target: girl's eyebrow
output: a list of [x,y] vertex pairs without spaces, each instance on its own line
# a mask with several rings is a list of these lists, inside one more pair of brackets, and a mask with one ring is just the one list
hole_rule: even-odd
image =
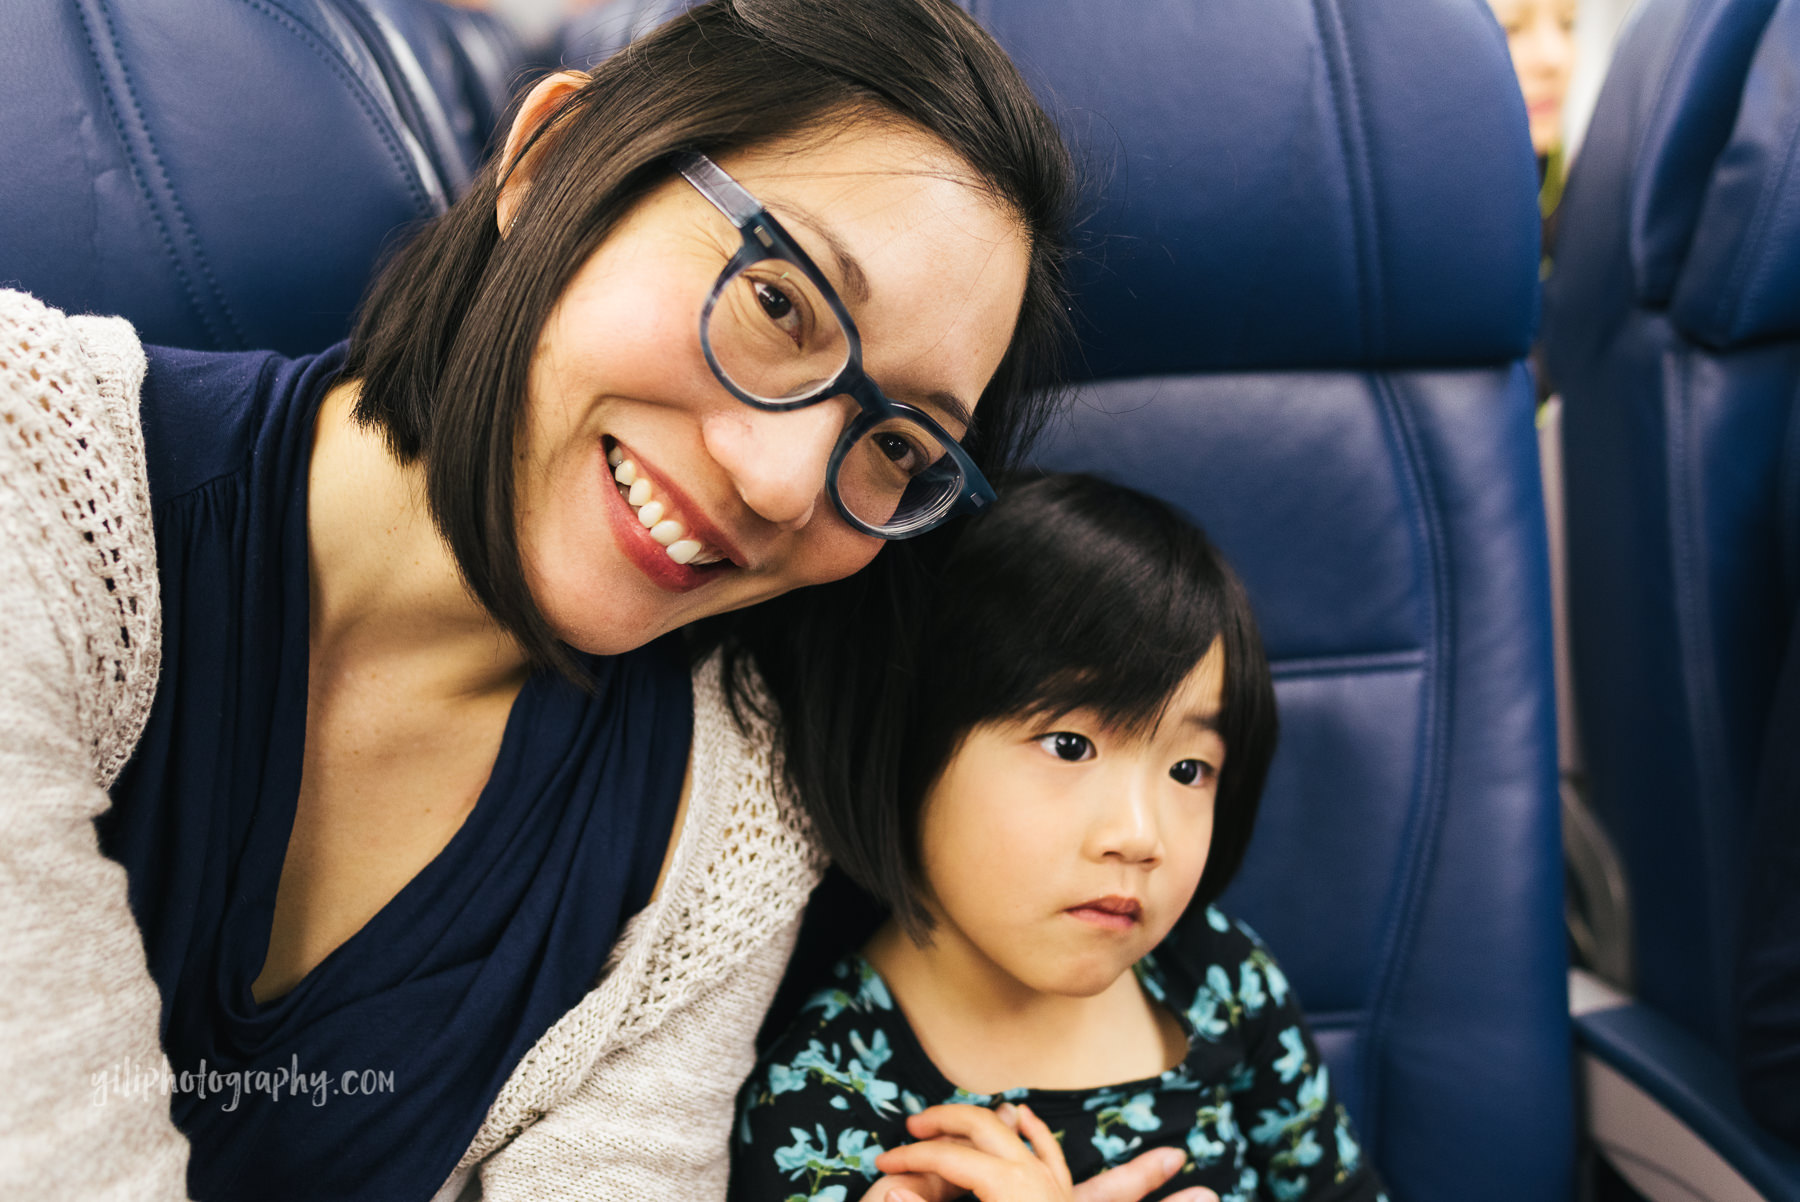
[[1216,708],[1211,710],[1190,712],[1184,715],[1182,721],[1186,725],[1216,734],[1220,734],[1219,717],[1219,712]]

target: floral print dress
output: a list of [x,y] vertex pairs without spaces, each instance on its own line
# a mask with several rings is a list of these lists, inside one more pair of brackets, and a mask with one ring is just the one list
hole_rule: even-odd
[[1056,1134],[1077,1183],[1159,1145],[1183,1147],[1189,1162],[1153,1199],[1199,1184],[1210,1187],[1226,1202],[1387,1202],[1378,1180],[1366,1162],[1286,978],[1255,934],[1209,906],[1201,939],[1190,939],[1179,956],[1168,944],[1134,966],[1143,990],[1176,1016],[1188,1038],[1188,1056],[1162,1075],[1092,1090],[1013,1089],[1000,1094],[972,1094],[952,1085],[928,1059],[874,967],[857,955],[834,967],[835,985],[817,992],[760,1062],[739,1096],[739,1120],[732,1150],[731,1202],[855,1202],[880,1175],[873,1162],[882,1151],[909,1141],[905,1116],[944,1102],[992,1106],[1004,1100],[1027,1103]]

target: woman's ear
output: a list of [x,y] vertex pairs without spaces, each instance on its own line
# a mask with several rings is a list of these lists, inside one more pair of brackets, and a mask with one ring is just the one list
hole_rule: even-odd
[[[520,107],[508,134],[501,162],[501,183],[496,202],[496,221],[501,236],[505,237],[509,231],[521,201],[531,185],[533,174],[546,148],[544,139],[532,144],[532,137],[545,123],[553,118],[577,91],[589,82],[589,77],[581,72],[563,71],[547,77],[534,86]],[[530,143],[531,148],[522,161],[517,160],[521,149]]]

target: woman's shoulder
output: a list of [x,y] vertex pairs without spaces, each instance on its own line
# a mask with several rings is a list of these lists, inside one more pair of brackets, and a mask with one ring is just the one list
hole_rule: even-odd
[[715,652],[692,668],[693,722],[689,803],[665,890],[672,904],[701,906],[702,913],[689,915],[688,923],[704,916],[704,926],[731,932],[731,944],[759,943],[800,911],[824,867],[808,821],[782,774],[775,725],[779,718],[756,677],[739,675],[736,690],[727,689],[721,656]]
[[319,354],[291,359],[272,351],[220,352],[150,346],[139,408],[147,454],[153,502],[158,506],[198,489],[213,480],[249,469],[256,461],[302,465],[310,458],[312,421],[320,401],[340,371],[345,349],[341,344]]
[[134,409],[145,368],[144,354],[129,324],[119,319],[71,318],[20,292],[0,292],[0,414],[8,433],[0,442],[0,542],[11,554],[5,570],[30,576],[53,630],[70,652],[75,674],[72,684],[84,740],[93,749],[96,779],[107,784],[129,756],[153,696],[158,669],[160,612],[143,440]]

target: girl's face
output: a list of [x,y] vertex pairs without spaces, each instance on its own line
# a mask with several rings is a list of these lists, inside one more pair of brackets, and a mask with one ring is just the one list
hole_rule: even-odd
[[1562,141],[1562,113],[1575,55],[1573,36],[1577,0],[1490,0],[1490,4],[1507,35],[1510,53],[1526,103],[1534,151],[1540,156],[1549,155]]
[[[845,524],[825,492],[827,461],[855,403],[842,397],[789,413],[763,412],[736,401],[714,377],[701,352],[698,317],[714,281],[742,241],[737,229],[675,173],[637,207],[577,274],[546,322],[531,370],[528,408],[517,464],[517,522],[528,583],[558,636],[588,653],[617,654],[695,620],[851,574],[868,563],[882,544]],[[906,128],[864,121],[834,134],[717,156],[717,161],[776,216],[832,281],[862,332],[866,370],[889,396],[935,413],[946,412],[946,395],[973,409],[1006,351],[1021,306],[1030,249],[1018,221],[970,182],[967,168],[932,137]],[[636,494],[624,496],[608,457],[632,462]]]
[[1224,655],[1217,643],[1180,687],[1155,731],[1135,739],[1110,730],[1082,710],[1037,726],[1010,722],[980,726],[972,731],[924,800],[919,834],[928,905],[937,923],[932,933],[934,954],[946,956],[1003,990],[1081,997],[1097,995],[1165,937],[1192,898],[1208,858],[1217,785],[1227,749],[1217,731]]

